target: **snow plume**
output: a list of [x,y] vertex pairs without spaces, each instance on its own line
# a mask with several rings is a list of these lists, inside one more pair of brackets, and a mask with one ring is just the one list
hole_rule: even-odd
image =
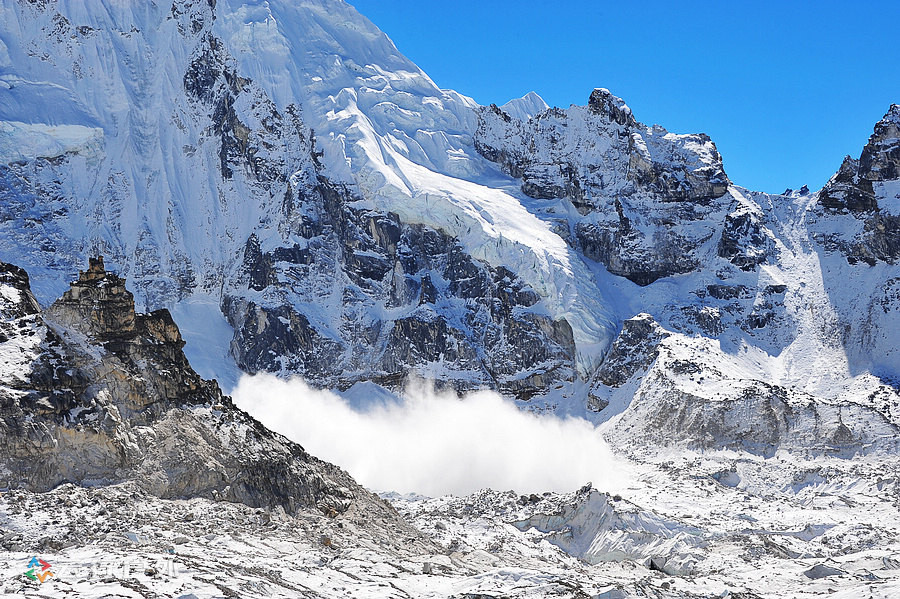
[[233,394],[235,403],[270,428],[301,444],[311,454],[341,466],[366,487],[381,491],[414,492],[432,496],[447,494],[463,495],[484,488],[522,492],[572,491],[590,481],[600,490],[612,490],[623,477],[610,450],[595,427],[585,420],[526,413],[494,392],[474,392],[459,400],[455,394],[437,393],[423,384],[413,384],[399,397],[392,396],[373,386],[363,386],[371,391],[366,398],[355,392],[345,398],[331,392],[313,389],[299,379],[285,381],[270,375],[243,376]]

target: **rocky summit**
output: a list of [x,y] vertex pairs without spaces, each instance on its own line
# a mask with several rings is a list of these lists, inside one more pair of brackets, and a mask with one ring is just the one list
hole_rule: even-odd
[[2,418],[0,424],[0,476],[6,488],[43,493],[64,483],[96,487],[131,482],[144,493],[163,498],[203,497],[220,501],[239,502],[253,507],[280,508],[289,513],[311,510],[328,515],[363,512],[373,517],[397,519],[391,509],[356,484],[346,473],[307,454],[299,445],[271,432],[235,407],[214,381],[203,380],[185,360],[180,332],[165,308],[150,314],[136,313],[132,296],[122,278],[105,270],[103,256],[95,257],[63,296],[45,311],[37,309],[25,271],[5,263],[0,267],[3,326]]

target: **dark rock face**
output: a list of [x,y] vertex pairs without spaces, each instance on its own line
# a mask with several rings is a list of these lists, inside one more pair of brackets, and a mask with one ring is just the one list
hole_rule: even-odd
[[827,251],[838,251],[844,254],[850,264],[862,263],[873,266],[880,261],[895,265],[900,259],[900,216],[877,211],[868,215],[865,219],[861,232],[851,238],[847,238],[823,236],[819,238]]
[[857,253],[863,261],[872,264],[876,261],[881,261],[893,264],[900,262],[900,216],[880,213],[866,221],[861,244],[857,248]]
[[583,217],[574,223],[574,244],[589,257],[604,264],[609,271],[645,286],[660,278],[696,270],[702,258],[695,252],[717,233],[710,220],[722,220],[734,201],[726,193],[729,183],[714,143],[705,135],[672,135],[660,127],[646,127],[637,122],[623,101],[604,90],[594,90],[586,108],[550,109],[524,122],[510,117],[494,105],[481,111],[474,146],[482,156],[498,164],[503,171],[522,180],[522,193],[537,199],[567,198]]
[[340,358],[343,348],[340,344],[318,333],[303,314],[299,314],[286,305],[267,307],[233,296],[227,296],[222,307],[235,329],[235,336],[231,345],[231,351],[241,369],[252,374],[262,371],[272,371],[287,370],[293,372],[312,373],[333,371]]
[[706,289],[709,296],[719,300],[744,299],[751,297],[749,288],[743,285],[736,285],[714,284],[712,285],[707,285]]
[[661,278],[673,275],[691,272],[700,266],[699,259],[688,250],[695,242],[673,231],[661,237],[652,251],[647,250],[642,234],[631,228],[627,218],[623,216],[617,229],[595,223],[580,222],[575,225],[575,236],[584,255],[605,265],[610,273],[624,277],[641,286],[646,286]]
[[900,179],[900,105],[893,104],[882,120],[877,123],[873,133],[857,161],[847,155],[839,170],[820,193],[819,203],[828,210],[837,212],[846,211],[857,213],[877,212],[878,208],[872,183]]
[[872,181],[888,181],[900,179],[900,105],[892,104],[885,116],[875,126],[873,134],[862,151],[859,162],[859,176]]
[[44,314],[39,313],[28,288],[27,275],[19,268],[0,263],[0,308],[5,344],[17,344],[26,356],[17,377],[14,364],[5,364],[0,400],[0,468],[12,485],[43,492],[64,482],[99,484],[134,480],[147,491],[161,497],[211,497],[258,506],[282,506],[289,511],[312,508],[336,515],[358,502],[394,520],[390,510],[337,468],[309,456],[301,447],[271,432],[232,405],[215,382],[200,378],[184,358],[182,337],[167,310],[138,315],[122,279],[104,270],[102,258],[92,261],[67,293]]
[[[396,215],[353,208],[351,194],[322,180],[315,194],[307,194],[307,212],[301,227],[303,241],[290,247],[261,248],[259,239],[252,235],[245,247],[241,288],[234,289],[223,301],[223,310],[236,330],[232,351],[241,369],[251,371],[297,372],[320,385],[346,387],[363,380],[374,380],[390,387],[400,386],[413,373],[459,391],[487,387],[526,399],[556,383],[574,379],[575,345],[571,328],[566,321],[554,321],[534,309],[541,298],[510,271],[474,260],[449,236],[432,228],[401,223]],[[318,315],[296,307],[317,305]]]
[[54,305],[49,312],[61,321],[78,323],[79,328],[94,338],[104,342],[128,339],[136,334],[136,318],[133,295],[126,290],[124,280],[116,275],[105,271],[103,256],[90,259],[89,270],[79,272],[79,279],[71,283],[70,288]]
[[8,286],[18,292],[20,299],[16,302],[7,301],[0,305],[0,315],[14,318],[36,314],[41,310],[38,303],[31,292],[28,274],[25,270],[12,264],[0,263],[0,285]]
[[596,376],[597,381],[610,387],[618,387],[622,385],[638,372],[646,370],[658,356],[658,344],[668,336],[667,332],[659,326],[649,314],[640,314],[632,318],[624,321],[622,330],[612,346]]
[[720,240],[718,246],[718,255],[726,259],[743,271],[752,271],[767,260],[772,253],[774,244],[764,227],[759,216],[748,210],[740,209],[727,215],[724,221]]
[[846,156],[840,168],[819,194],[819,203],[822,207],[826,218],[834,218],[841,214],[849,214],[864,221],[863,232],[852,239],[821,239],[827,250],[838,250],[845,254],[850,263],[862,262],[873,266],[879,261],[893,264],[900,261],[900,216],[886,212],[878,204],[880,186],[884,183],[892,183],[900,180],[900,105],[894,104],[875,128],[858,161]]
[[611,94],[608,90],[598,88],[591,93],[588,104],[588,108],[593,113],[605,117],[611,121],[623,126],[635,126],[638,125],[630,110],[621,99]]
[[[249,79],[239,75],[234,61],[228,53],[222,41],[210,33],[205,33],[194,51],[192,60],[183,77],[184,91],[195,102],[199,112],[209,119],[211,126],[207,133],[219,140],[219,168],[223,180],[232,180],[235,169],[242,169],[247,176],[262,188],[274,193],[283,189],[290,191],[287,181],[287,173],[296,171],[296,165],[289,164],[285,159],[299,153],[309,159],[312,153],[309,135],[302,123],[296,106],[292,104],[286,108],[284,114],[278,111],[273,102]],[[296,147],[293,152],[277,153],[272,150],[287,141]],[[252,119],[258,126],[252,127],[240,119]],[[238,103],[245,105],[239,112],[237,108]]]
[[860,213],[876,211],[878,207],[871,180],[859,177],[860,165],[858,160],[846,156],[839,170],[826,185],[820,193],[819,200],[821,205],[829,210],[837,212],[848,211]]

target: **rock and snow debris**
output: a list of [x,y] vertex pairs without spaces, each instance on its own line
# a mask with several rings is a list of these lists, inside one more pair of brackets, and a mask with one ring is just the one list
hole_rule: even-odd
[[[673,454],[657,463],[635,463],[633,484],[620,495],[607,495],[588,486],[574,493],[530,495],[486,490],[466,497],[385,496],[434,543],[399,536],[362,512],[330,518],[318,512],[300,512],[293,517],[277,509],[261,509],[203,499],[163,500],[148,496],[131,484],[81,489],[68,484],[43,495],[5,488],[0,503],[0,563],[4,564],[0,585],[7,593],[74,593],[88,598],[135,592],[206,598],[232,593],[242,596],[266,591],[271,596],[444,597],[476,594],[530,599],[559,593],[593,597],[618,589],[620,596],[673,598],[722,596],[726,592],[774,599],[786,596],[811,599],[825,592],[888,598],[900,591],[900,535],[894,502],[898,478],[895,464],[864,459],[852,465],[843,460],[821,459],[800,463],[775,458],[777,465],[728,453]],[[57,576],[39,585],[24,576],[26,562],[36,554],[52,564]],[[720,482],[726,470],[734,475],[727,485]],[[583,552],[581,560],[564,550]]]

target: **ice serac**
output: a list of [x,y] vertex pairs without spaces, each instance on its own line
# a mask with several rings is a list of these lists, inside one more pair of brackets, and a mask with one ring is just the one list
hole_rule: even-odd
[[539,504],[531,516],[513,523],[516,528],[524,531],[533,530],[539,538],[562,548],[567,554],[576,556],[591,564],[620,561],[627,559],[646,562],[652,568],[674,576],[691,575],[700,555],[697,548],[702,542],[699,529],[676,522],[666,520],[626,502],[593,489],[589,483],[565,501],[554,502],[552,513],[542,512]]
[[0,263],[0,353],[4,357],[0,371],[0,475],[11,487],[43,493],[63,483],[92,486],[132,482],[147,493],[164,498],[202,497],[241,503],[256,507],[283,508],[290,513],[308,509],[333,516],[350,511],[396,520],[396,515],[336,467],[310,456],[299,445],[271,432],[234,406],[214,382],[200,378],[185,359],[180,331],[165,308],[146,315],[135,311],[133,299],[122,278],[105,270],[102,258],[93,259],[66,293],[47,310],[40,311],[30,291],[28,275],[21,268]]

